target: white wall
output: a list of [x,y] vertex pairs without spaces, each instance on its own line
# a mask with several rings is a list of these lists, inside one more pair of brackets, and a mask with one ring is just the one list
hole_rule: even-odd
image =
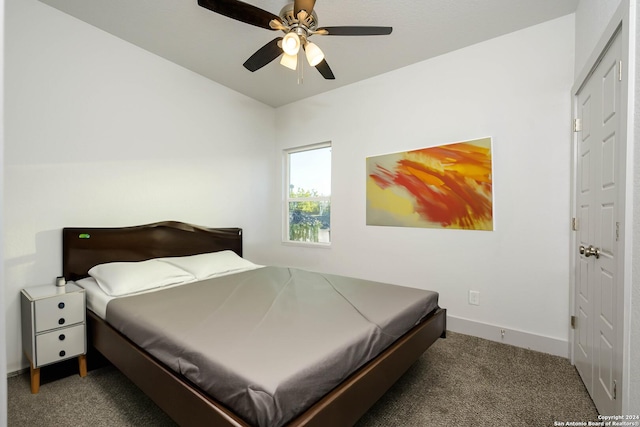
[[636,32],[635,37],[635,91],[634,126],[635,130],[634,137],[633,206],[633,249],[632,286],[630,340],[630,361],[629,414],[640,414],[640,255],[640,147],[640,34],[638,30],[640,26],[640,13],[635,9]]
[[[569,307],[570,121],[570,89],[573,81],[574,49],[574,16],[570,15],[277,109],[278,149],[330,140],[333,144],[332,247],[327,250],[279,245],[273,252],[273,262],[440,291],[440,305],[447,308],[451,324],[468,329],[471,319],[475,324],[496,326],[482,329],[494,339],[499,339],[499,328],[507,328],[506,343],[528,338],[531,347],[567,356]],[[365,157],[486,136],[493,137],[495,232],[379,227],[365,226]],[[481,306],[469,306],[466,298],[470,289],[481,291]],[[280,239],[280,229],[273,229],[273,239]]]
[[575,49],[575,75],[581,72],[602,34],[602,32],[606,27],[619,6],[622,0],[580,0],[575,15],[576,40]]
[[[632,289],[630,333],[630,361],[629,414],[640,414],[640,256],[636,255],[640,253],[640,165],[638,161],[640,157],[640,77],[636,72],[635,112],[634,171],[633,175],[634,199],[634,211],[632,228],[633,232],[633,253],[634,255],[632,269]],[[640,70],[640,39],[636,38],[636,70]],[[640,25],[639,15],[637,24]]]
[[61,228],[68,226],[118,226],[142,224],[163,220],[179,220],[207,226],[239,226],[245,229],[246,255],[250,258],[265,250],[264,219],[257,213],[265,211],[271,192],[270,183],[263,178],[274,174],[273,149],[275,113],[273,109],[201,77],[34,0],[6,0],[6,105],[4,224],[4,285],[7,326],[7,363],[0,363],[11,372],[28,366],[21,352],[19,292],[22,287],[51,283],[61,272]]
[[[4,139],[4,37],[4,0],[0,0],[0,236],[3,236],[3,200],[2,195],[4,186],[3,181]],[[0,427],[7,426],[7,384],[6,333],[5,300],[4,293],[0,290]],[[5,285],[3,264],[0,264],[0,289],[4,289]],[[3,259],[3,249],[0,245],[0,259]]]

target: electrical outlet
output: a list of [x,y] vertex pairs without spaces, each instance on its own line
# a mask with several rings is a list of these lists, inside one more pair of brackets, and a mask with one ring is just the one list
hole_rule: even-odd
[[469,292],[468,301],[470,305],[480,305],[480,293],[481,292],[477,291],[470,290]]

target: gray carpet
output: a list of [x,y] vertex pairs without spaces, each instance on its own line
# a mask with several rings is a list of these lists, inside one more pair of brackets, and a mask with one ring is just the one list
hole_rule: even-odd
[[[435,343],[410,369],[401,379],[358,423],[356,427],[423,426],[552,426],[555,421],[597,421],[597,412],[574,367],[565,359],[460,334],[449,333],[448,337]],[[174,426],[171,420],[131,383],[112,367],[91,370],[85,379],[75,375],[48,382],[43,381],[39,394],[31,396],[28,373],[8,378],[8,425],[33,427],[126,426]]]

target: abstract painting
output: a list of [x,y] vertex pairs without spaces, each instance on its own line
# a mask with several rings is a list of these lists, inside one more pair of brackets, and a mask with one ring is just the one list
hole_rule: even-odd
[[488,137],[479,139],[366,158],[367,182],[366,195],[367,199],[366,216],[367,225],[478,230],[493,230],[492,159],[492,139]]

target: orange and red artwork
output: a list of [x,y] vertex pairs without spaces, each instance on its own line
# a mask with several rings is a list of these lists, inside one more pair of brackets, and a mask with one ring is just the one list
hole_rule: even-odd
[[370,157],[366,158],[367,174],[367,206],[366,211],[367,225],[484,230],[493,230],[492,160],[491,137],[409,151]]

